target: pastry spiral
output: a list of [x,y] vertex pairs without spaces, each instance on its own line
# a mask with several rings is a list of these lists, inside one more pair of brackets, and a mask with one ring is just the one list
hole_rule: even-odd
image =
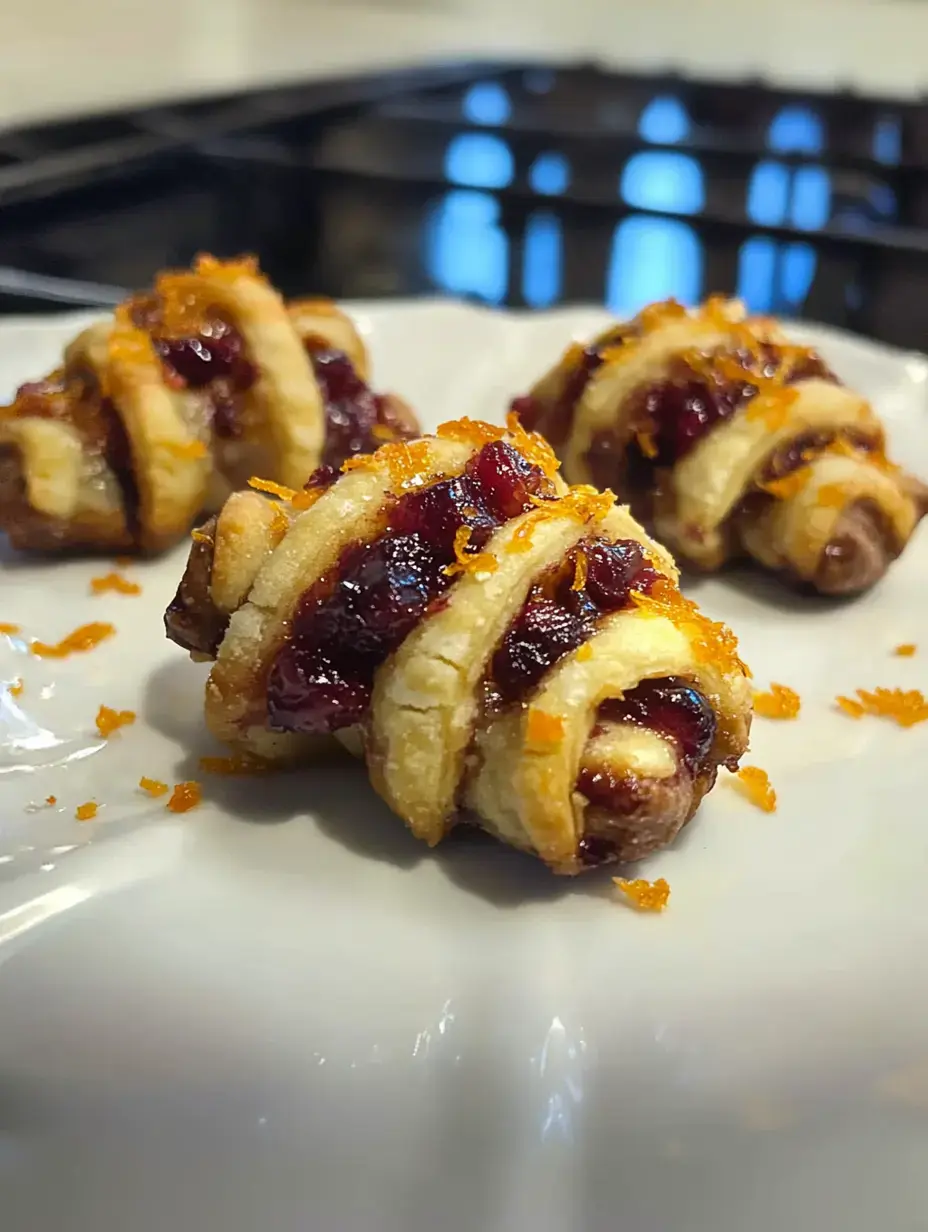
[[745,553],[762,565],[828,595],[859,594],[879,580],[905,546],[928,507],[928,489],[887,460],[883,425],[864,398],[842,385],[814,349],[790,344],[776,324],[768,319],[747,319],[739,303],[715,298],[691,313],[672,301],[647,307],[632,322],[612,327],[586,347],[574,345],[528,395],[512,403],[525,425],[544,434],[554,445],[569,480],[613,487],[683,562],[711,572]]
[[151,293],[137,296],[117,308],[111,320],[88,327],[65,349],[63,365],[46,379],[21,386],[12,405],[0,409],[0,525],[17,548],[43,550],[72,548],[156,552],[184,537],[200,513],[215,509],[254,472],[296,488],[322,463],[338,465],[349,455],[418,431],[412,413],[398,398],[374,396],[367,386],[367,352],[352,322],[330,302],[303,300],[285,304],[251,259],[223,262],[203,256],[190,271],[161,273]]
[[417,836],[433,846],[462,818],[472,819],[501,840],[537,855],[557,872],[571,874],[607,861],[638,859],[670,842],[714,783],[720,763],[733,768],[747,745],[751,693],[733,636],[680,595],[674,561],[609,494],[563,484],[551,448],[512,417],[508,431],[467,420],[446,424],[432,437],[384,446],[373,455],[350,459],[339,478],[323,471],[289,502],[276,503],[252,491],[236,493],[196,535],[185,573],[165,619],[168,635],[198,658],[214,659],[204,700],[209,729],[240,754],[273,763],[300,763],[325,749],[333,735],[365,761],[374,787]]

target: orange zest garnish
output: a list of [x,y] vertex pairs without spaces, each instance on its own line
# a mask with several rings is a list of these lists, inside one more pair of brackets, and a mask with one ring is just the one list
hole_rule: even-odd
[[329,489],[325,486],[321,485],[303,489],[295,493],[290,503],[293,509],[299,511],[304,511],[312,507]]
[[20,697],[24,691],[24,684],[22,678],[18,677],[8,685],[8,691],[12,697]]
[[107,738],[122,727],[134,724],[136,717],[135,712],[128,710],[117,711],[101,704],[95,720],[96,726],[101,736]]
[[269,772],[271,768],[269,764],[257,758],[242,754],[236,754],[231,756],[204,756],[199,759],[199,766],[205,773],[234,776],[241,775],[255,775]]
[[548,500],[535,496],[530,497],[534,505],[549,517],[570,516],[583,523],[602,519],[613,507],[615,503],[614,493],[607,489],[601,492],[588,485],[575,485],[562,497],[552,500]]
[[[745,412],[745,418],[750,421],[762,421],[768,431],[775,432],[785,426],[789,418],[789,409],[798,397],[798,391],[790,388],[781,388],[775,392],[760,393],[751,400]],[[755,383],[754,377],[752,373],[748,379]]]
[[167,806],[168,810],[174,813],[184,813],[196,807],[202,801],[202,787],[197,781],[184,781],[175,785]]
[[443,571],[446,576],[454,576],[458,573],[466,572],[477,573],[494,573],[498,567],[498,561],[491,553],[483,552],[468,553],[467,549],[472,533],[472,528],[468,525],[464,525],[457,528],[454,541],[455,562],[445,567]]
[[772,812],[776,810],[777,802],[776,792],[771,785],[767,773],[758,767],[746,766],[738,770],[734,778],[729,780],[736,789],[752,803],[761,810],[767,812]]
[[20,627],[18,624],[6,622],[0,622],[0,635],[17,635],[20,631]]
[[573,580],[571,584],[571,590],[577,592],[583,590],[586,584],[588,565],[588,558],[586,552],[581,548],[577,553]]
[[642,454],[645,458],[650,459],[656,458],[658,454],[658,450],[654,435],[651,431],[643,430],[635,431],[635,439]]
[[252,476],[248,481],[248,486],[253,489],[260,492],[276,496],[287,501],[292,501],[297,492],[293,489],[262,478]]
[[788,500],[799,494],[807,485],[813,472],[809,466],[802,466],[782,477],[763,482],[758,485],[761,490],[781,500]]
[[279,503],[275,503],[272,513],[272,520],[270,528],[272,534],[276,540],[282,539],[289,529],[290,522]]
[[693,601],[683,596],[668,578],[659,578],[652,586],[648,594],[632,591],[632,600],[640,610],[649,615],[666,617],[674,622],[689,639],[696,660],[713,663],[723,671],[749,673],[738,653],[738,641],[727,625],[712,620],[703,613]]
[[537,433],[527,431],[522,426],[517,414],[510,411],[507,417],[507,425],[513,444],[531,464],[535,465],[549,478],[553,477],[560,465],[558,460],[551,447],[545,439]]
[[165,795],[169,790],[169,784],[144,776],[139,779],[138,787],[150,796],[155,797],[159,797]]
[[212,537],[199,529],[194,529],[191,533],[191,538],[195,543],[212,546],[214,541]]
[[506,545],[505,550],[507,554],[521,554],[531,550],[533,533],[538,520],[537,516],[531,515],[525,518],[513,533]]
[[856,689],[857,699],[841,696],[836,699],[837,706],[851,717],[858,719],[866,715],[887,718],[906,728],[928,720],[928,701],[920,690],[904,690],[896,688],[879,687],[871,691]]
[[438,427],[436,434],[439,438],[452,440],[471,445],[479,449],[485,445],[502,439],[505,434],[505,430],[485,422],[465,417],[459,420],[446,422]]
[[839,483],[832,483],[821,485],[816,495],[817,504],[822,507],[829,508],[841,508],[848,502],[848,495],[846,487]]
[[57,797],[54,795],[49,795],[45,800],[45,804],[48,806],[54,806],[57,802]]
[[375,439],[385,442],[395,441],[396,433],[389,425],[379,423],[375,423],[370,430],[370,435]]
[[590,642],[584,642],[577,650],[575,653],[575,659],[582,662],[587,661],[593,657],[593,648]]
[[894,649],[893,654],[899,657],[911,657],[915,655],[917,650],[917,644],[909,643],[897,645]]
[[137,595],[141,593],[141,587],[136,583],[115,572],[92,578],[90,584],[92,593],[98,595],[110,591],[125,595]]
[[770,687],[769,692],[755,691],[753,695],[754,712],[764,718],[785,720],[794,719],[800,714],[801,700],[798,693],[786,686],[773,682]]
[[198,460],[206,457],[208,453],[206,444],[199,439],[181,443],[170,441],[164,443],[164,447],[175,457],[182,460]]
[[660,878],[653,882],[643,879],[627,880],[623,878],[613,878],[613,883],[622,893],[630,905],[640,912],[660,913],[666,908],[670,895],[670,886],[664,878]]
[[560,716],[547,713],[537,709],[529,709],[526,730],[526,737],[528,744],[536,746],[551,746],[560,744],[564,736],[564,721]]
[[97,646],[104,640],[116,632],[112,624],[101,622],[92,622],[76,629],[57,644],[48,644],[34,641],[29,648],[33,655],[45,658],[63,658],[73,653],[89,651]]
[[80,821],[87,821],[95,818],[98,811],[98,805],[93,801],[80,804],[75,811],[75,818]]

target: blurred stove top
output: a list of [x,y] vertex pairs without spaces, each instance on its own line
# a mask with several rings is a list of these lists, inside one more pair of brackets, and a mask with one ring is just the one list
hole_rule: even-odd
[[48,311],[52,305],[106,304],[149,281],[156,269],[188,263],[196,252],[257,252],[269,277],[288,295],[315,293],[347,298],[447,293],[494,305],[539,309],[569,302],[604,302],[619,313],[670,295],[691,303],[711,292],[737,293],[756,311],[811,317],[905,346],[928,349],[928,103],[785,91],[754,83],[730,84],[528,64],[469,64],[332,81],[6,132],[0,141],[0,311]]

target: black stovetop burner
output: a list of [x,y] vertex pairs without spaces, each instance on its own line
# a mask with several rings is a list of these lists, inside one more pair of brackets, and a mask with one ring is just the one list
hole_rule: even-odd
[[471,64],[332,81],[8,131],[0,141],[0,311],[46,311],[56,305],[109,304],[165,267],[186,264],[196,252],[257,252],[269,277],[288,295],[315,293],[342,298],[449,293],[493,305],[538,308],[588,300],[625,311],[670,294],[690,303],[713,291],[737,293],[756,311],[817,318],[905,346],[928,348],[928,104],[883,101],[848,93],[795,93],[754,83],[728,84],[604,72],[588,65],[555,69],[537,65]]

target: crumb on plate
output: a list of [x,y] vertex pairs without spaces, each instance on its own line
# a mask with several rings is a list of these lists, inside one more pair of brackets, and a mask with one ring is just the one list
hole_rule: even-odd
[[130,710],[117,711],[105,705],[101,705],[97,714],[95,721],[98,732],[102,737],[107,738],[122,727],[132,725],[136,719],[136,713]]
[[754,711],[758,715],[765,718],[781,720],[795,719],[799,715],[801,707],[801,700],[799,694],[792,689],[776,682],[772,682],[768,692],[758,691],[753,692]]

